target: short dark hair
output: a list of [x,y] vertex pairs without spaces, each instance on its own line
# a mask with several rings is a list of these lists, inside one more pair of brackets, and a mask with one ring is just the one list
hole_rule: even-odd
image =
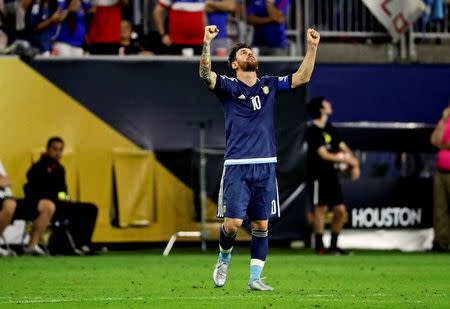
[[64,144],[64,142],[62,138],[57,136],[53,136],[48,139],[46,149],[49,149],[52,144],[58,142]]
[[321,117],[321,110],[323,107],[323,102],[325,99],[325,97],[323,96],[319,96],[311,99],[307,105],[307,112],[309,116],[313,119],[317,119]]
[[229,54],[228,61],[230,67],[231,69],[231,63],[236,60],[236,55],[239,50],[245,48],[252,49],[251,46],[248,45],[244,43],[237,43],[231,50]]

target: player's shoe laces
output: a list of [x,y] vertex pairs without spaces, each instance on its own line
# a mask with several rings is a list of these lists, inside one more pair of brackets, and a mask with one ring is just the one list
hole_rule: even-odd
[[229,266],[229,262],[225,261],[218,260],[216,264],[214,269],[213,276],[214,283],[216,287],[223,287],[226,281],[228,268]]
[[258,279],[251,282],[250,282],[248,286],[249,290],[262,291],[273,291],[274,289],[274,288],[264,283],[261,279]]

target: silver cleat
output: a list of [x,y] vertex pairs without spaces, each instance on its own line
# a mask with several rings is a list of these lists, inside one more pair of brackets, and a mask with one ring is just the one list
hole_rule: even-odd
[[228,268],[229,266],[229,262],[223,261],[218,260],[216,264],[214,269],[213,276],[214,283],[216,287],[220,287],[224,286],[226,281]]
[[248,288],[249,290],[260,291],[273,291],[274,289],[274,288],[264,283],[260,278],[249,283]]

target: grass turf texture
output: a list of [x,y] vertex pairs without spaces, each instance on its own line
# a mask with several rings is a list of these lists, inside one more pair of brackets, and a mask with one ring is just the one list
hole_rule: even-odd
[[280,249],[272,249],[263,273],[267,283],[273,285],[276,290],[272,292],[247,292],[249,269],[248,250],[242,248],[233,256],[227,283],[224,288],[213,288],[212,273],[217,253],[212,250],[202,254],[199,250],[175,248],[169,257],[163,257],[160,250],[132,253],[112,253],[90,257],[24,257],[0,259],[0,308],[18,307],[41,308],[97,308],[101,307],[118,308],[450,308],[450,255],[440,254],[356,251],[353,256],[315,256],[309,251],[299,251]]

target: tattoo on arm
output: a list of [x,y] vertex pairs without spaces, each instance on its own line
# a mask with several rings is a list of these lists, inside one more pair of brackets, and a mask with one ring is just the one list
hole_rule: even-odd
[[204,42],[203,47],[202,54],[201,54],[199,71],[200,77],[206,84],[207,86],[211,88],[212,83],[211,74],[211,65],[210,46],[210,42]]

